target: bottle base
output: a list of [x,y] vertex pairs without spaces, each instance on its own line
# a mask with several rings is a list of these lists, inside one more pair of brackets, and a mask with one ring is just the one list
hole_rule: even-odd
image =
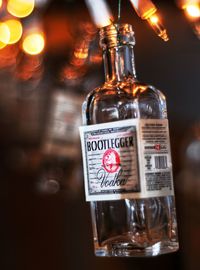
[[177,251],[179,247],[178,242],[172,242],[166,241],[168,242],[158,242],[150,246],[145,247],[141,247],[128,243],[113,243],[110,245],[106,245],[103,247],[96,247],[95,250],[95,255],[99,257],[150,257],[175,252]]

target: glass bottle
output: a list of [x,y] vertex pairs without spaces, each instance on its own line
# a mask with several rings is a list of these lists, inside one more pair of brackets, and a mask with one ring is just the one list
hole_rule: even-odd
[[77,84],[73,85],[71,81],[66,79],[62,68],[60,73],[49,89],[49,95],[46,107],[46,116],[42,140],[41,141],[41,149],[42,159],[38,184],[38,191],[42,193],[51,194],[61,192],[73,197],[77,196],[81,188],[80,171],[81,166],[80,151],[80,145],[78,135],[78,128],[81,122],[81,105],[83,101],[83,95],[79,90],[78,79],[76,82]]
[[[83,106],[83,117],[85,126],[80,128],[83,156],[85,183],[86,199],[90,202],[93,227],[95,254],[99,256],[153,256],[176,251],[178,248],[176,214],[175,207],[172,176],[170,149],[168,133],[166,104],[165,97],[160,91],[151,86],[139,83],[136,78],[134,60],[133,46],[135,42],[134,33],[130,24],[112,24],[100,29],[100,44],[103,50],[103,55],[106,81],[102,86],[90,92]],[[123,131],[124,125],[130,127]],[[132,171],[132,175],[127,175],[128,171]],[[112,161],[108,163],[110,156]],[[113,132],[118,129],[118,133]],[[133,181],[131,185],[131,176]]]

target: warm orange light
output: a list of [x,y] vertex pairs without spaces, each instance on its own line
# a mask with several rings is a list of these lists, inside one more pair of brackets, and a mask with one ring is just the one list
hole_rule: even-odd
[[23,41],[22,47],[25,53],[32,55],[36,55],[41,53],[43,51],[45,44],[45,42],[44,37],[42,33],[33,33],[26,36]]
[[78,45],[77,46],[74,51],[74,56],[79,59],[86,59],[88,56],[89,45],[88,42],[83,41],[83,42]]
[[166,30],[162,24],[160,19],[158,15],[157,14],[153,14],[153,15],[149,17],[148,22],[151,27],[159,37],[165,41],[168,41],[169,39],[168,34],[167,36],[167,32]]
[[78,49],[74,52],[74,56],[77,58],[82,59],[86,59],[88,56],[88,50],[86,49]]
[[200,16],[200,6],[197,4],[189,4],[185,6],[185,11],[188,16],[192,18],[199,18]]
[[2,0],[0,0],[0,9],[2,5]]
[[21,18],[23,18],[27,16],[32,12],[34,8],[35,2],[34,0],[8,0],[7,7],[8,12],[12,15]]
[[133,6],[133,7],[138,15],[140,17],[145,20],[149,19],[157,10],[157,9],[153,3],[149,0],[130,0],[130,1]]
[[7,44],[4,43],[0,41],[0,50],[4,48]]
[[97,54],[99,53],[92,55],[90,55],[90,62],[96,64],[100,64],[102,62],[102,58],[101,54]]
[[160,21],[159,20],[158,16],[154,14],[155,15],[153,15],[149,18],[152,24],[156,24]]
[[130,0],[130,1],[138,16],[142,18],[141,19],[147,20],[147,21],[151,27],[159,37],[163,39],[164,41],[168,41],[169,40],[166,29],[163,26],[157,14],[157,9],[155,5],[153,4],[151,0]]
[[8,27],[10,32],[10,38],[8,43],[11,44],[13,44],[19,41],[22,35],[22,31],[23,31],[22,25],[20,21],[15,19],[13,19],[5,21],[5,23]]
[[9,42],[10,36],[10,32],[8,26],[7,27],[6,23],[2,22],[4,23],[0,23],[0,41],[7,44]]
[[0,49],[4,48],[8,43],[10,38],[10,32],[8,26],[4,23],[0,23]]

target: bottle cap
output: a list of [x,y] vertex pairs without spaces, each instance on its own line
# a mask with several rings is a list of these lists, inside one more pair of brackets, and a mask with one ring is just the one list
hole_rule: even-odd
[[128,24],[111,24],[107,26],[100,29],[100,46],[104,49],[118,46],[123,45],[135,45],[135,38],[134,33],[132,29],[132,25]]

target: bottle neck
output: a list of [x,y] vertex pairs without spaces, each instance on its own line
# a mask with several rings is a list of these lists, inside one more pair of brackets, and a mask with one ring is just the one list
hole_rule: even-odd
[[110,48],[105,49],[103,53],[105,75],[105,77],[106,82],[120,82],[125,80],[129,78],[135,79],[136,77],[135,69],[134,56],[133,46],[131,45],[120,45],[122,46],[118,46]]

